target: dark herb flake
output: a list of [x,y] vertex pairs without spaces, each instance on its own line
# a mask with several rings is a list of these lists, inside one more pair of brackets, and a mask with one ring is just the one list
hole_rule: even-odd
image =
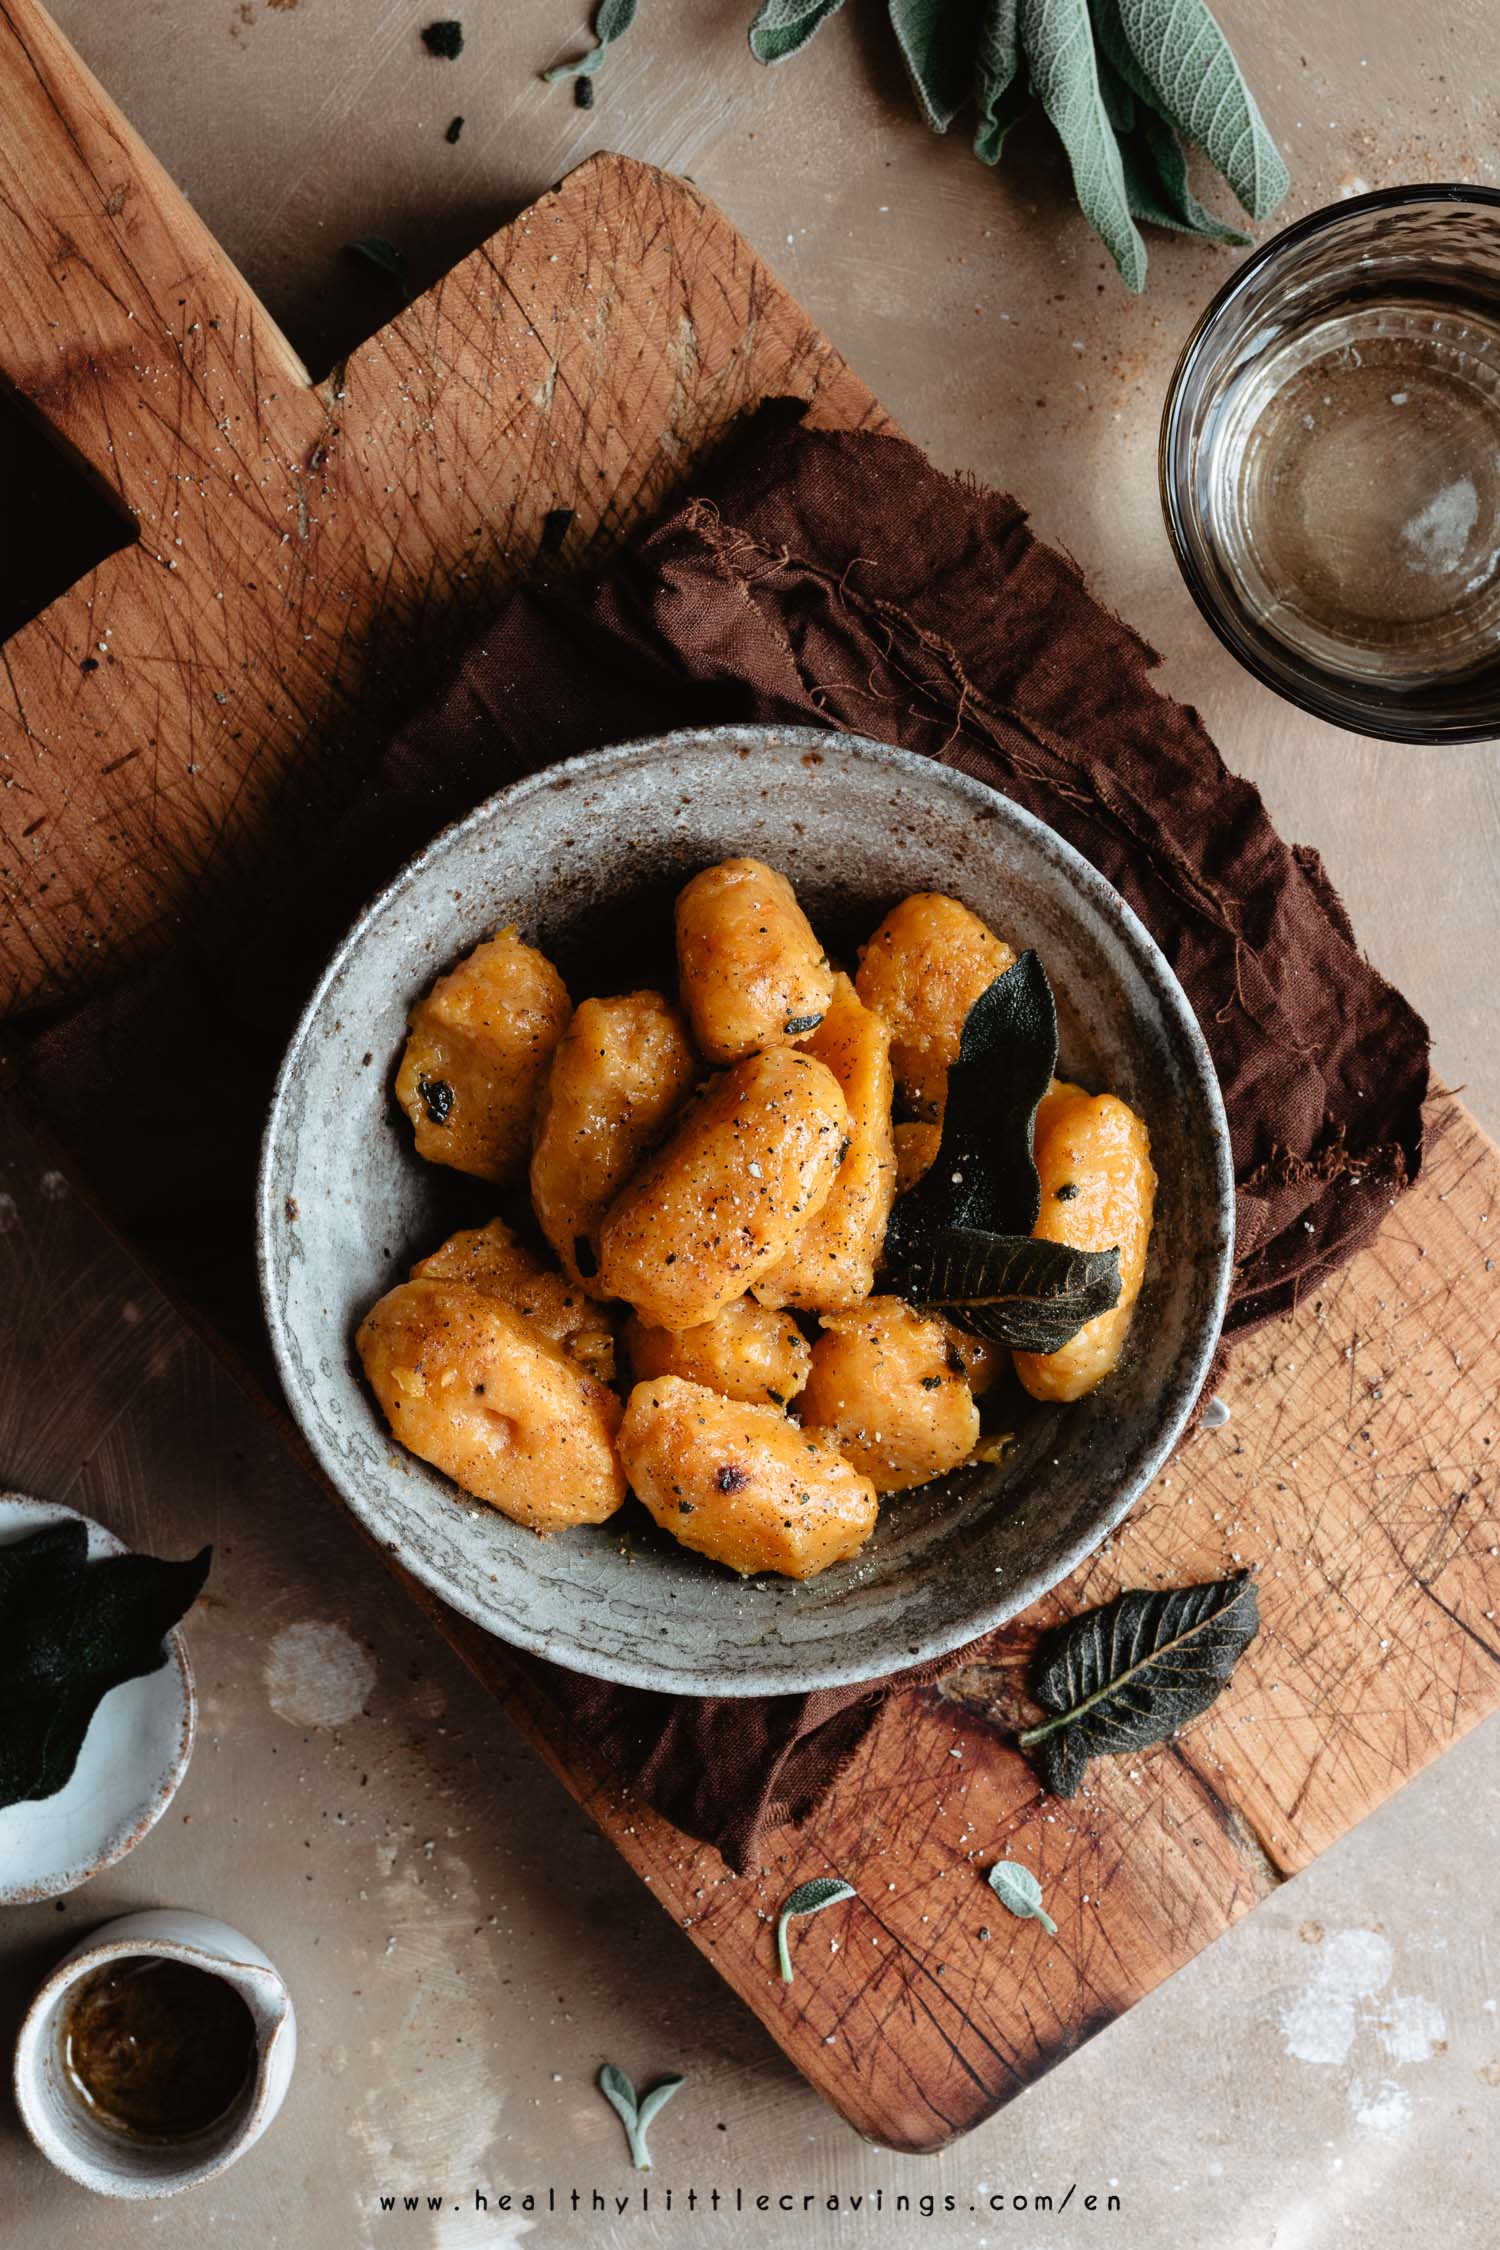
[[418,1093],[431,1123],[439,1128],[446,1125],[454,1108],[455,1096],[452,1086],[446,1081],[423,1076],[418,1079]]
[[465,120],[462,115],[456,115],[451,120],[444,134],[445,141],[450,145],[455,145],[459,142],[464,126]]
[[432,23],[423,28],[421,35],[424,45],[430,54],[439,59],[456,60],[463,50],[464,35],[461,23],[453,19],[444,19]]

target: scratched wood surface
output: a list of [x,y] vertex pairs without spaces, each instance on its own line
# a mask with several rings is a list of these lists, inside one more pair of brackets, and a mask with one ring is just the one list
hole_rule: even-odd
[[[0,373],[130,518],[131,542],[0,650],[0,1010],[52,1001],[190,934],[200,901],[253,895],[300,822],[314,820],[481,609],[534,558],[547,512],[575,509],[567,556],[601,550],[644,518],[740,408],[774,392],[798,391],[830,422],[877,424],[881,409],[723,219],[686,184],[616,158],[597,159],[496,237],[316,387],[197,220],[31,0],[0,0]],[[1230,1426],[1193,1442],[1105,1551],[988,1654],[937,1689],[893,1699],[824,1810],[754,1878],[765,1915],[795,1880],[833,1868],[858,1885],[860,1902],[805,1927],[792,1991],[776,1982],[768,1932],[716,1858],[613,1790],[501,1647],[439,1610],[436,1619],[652,1889],[827,2098],[874,2140],[925,2150],[970,2127],[1160,1981],[1500,1702],[1500,1544],[1492,1451],[1500,1314],[1489,1236],[1500,1223],[1500,1159],[1457,1103],[1446,1102],[1429,1171],[1371,1248],[1292,1319],[1239,1347],[1229,1377]],[[1056,1615],[1129,1584],[1180,1583],[1244,1564],[1260,1567],[1266,1627],[1220,1708],[1172,1748],[1097,1770],[1075,1804],[1044,1800],[1008,1742],[1030,1641]],[[1005,1916],[978,1876],[999,1850],[1036,1868],[1060,1927],[1055,1943]]]

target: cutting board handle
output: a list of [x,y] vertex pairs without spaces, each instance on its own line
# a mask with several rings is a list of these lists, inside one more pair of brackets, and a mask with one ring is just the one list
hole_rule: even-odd
[[[83,64],[38,0],[0,0],[0,274],[0,375],[69,455],[141,517],[162,497],[162,473],[190,447],[211,442],[217,420],[213,368],[226,354],[211,348],[221,338],[236,361],[249,351],[257,395],[309,384],[306,368],[174,184]],[[160,367],[161,417],[155,443],[132,426],[130,447],[116,446],[116,415],[128,405],[135,420],[143,393],[138,369],[153,362]]]

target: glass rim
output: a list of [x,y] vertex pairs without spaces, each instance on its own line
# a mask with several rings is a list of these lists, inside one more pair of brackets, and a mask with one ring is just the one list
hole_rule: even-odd
[[1344,730],[1379,740],[1421,745],[1486,742],[1500,737],[1500,647],[1498,651],[1494,714],[1488,722],[1413,714],[1398,704],[1388,707],[1366,701],[1359,687],[1288,651],[1285,670],[1278,669],[1240,626],[1239,612],[1221,601],[1206,580],[1184,530],[1192,510],[1184,505],[1174,468],[1181,438],[1183,396],[1187,378],[1212,328],[1265,270],[1305,244],[1360,216],[1426,203],[1479,206],[1500,213],[1500,188],[1448,181],[1400,184],[1322,205],[1262,243],[1222,284],[1191,326],[1166,388],[1158,436],[1158,487],[1163,517],[1178,570],[1201,615],[1224,647],[1248,673],[1284,701]]

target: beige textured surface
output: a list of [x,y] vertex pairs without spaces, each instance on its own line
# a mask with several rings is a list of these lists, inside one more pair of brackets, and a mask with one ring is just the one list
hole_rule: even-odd
[[[658,2185],[823,2196],[874,2188],[958,2199],[952,2217],[539,2217],[531,2238],[547,2244],[1138,2242],[1153,2250],[1492,2241],[1500,2037],[1492,1972],[1500,1744],[1485,1730],[1004,2115],[940,2160],[910,2165],[865,2149],[810,2096],[490,1708],[150,1290],[18,1142],[0,1182],[0,1478],[67,1499],[168,1550],[221,1540],[212,1608],[193,1628],[206,1725],[180,1805],[137,1857],[96,1889],[0,1926],[0,2032],[65,1934],[134,1901],[212,1906],[268,1944],[296,1986],[307,2044],[288,2112],[245,2167],[161,2221],[188,2243],[485,2246],[519,2236],[492,2206],[508,2186],[632,2192],[615,2126],[588,2083],[606,2054],[640,2077],[683,2067],[691,2082],[657,2129]],[[1285,829],[1321,848],[1375,957],[1433,1018],[1439,1066],[1494,1130],[1500,1089],[1487,980],[1500,925],[1494,752],[1433,756],[1354,743],[1283,710],[1234,673],[1179,589],[1154,510],[1154,426],[1162,386],[1186,324],[1225,267],[1216,254],[1153,237],[1153,284],[1132,304],[1059,196],[1056,163],[1029,132],[999,182],[909,120],[888,46],[849,10],[802,61],[768,78],[743,53],[741,0],[650,0],[586,115],[530,77],[560,49],[555,7],[474,0],[458,65],[423,57],[416,0],[65,2],[58,17],[316,367],[387,313],[379,282],[340,264],[337,245],[370,230],[402,242],[419,278],[433,274],[591,148],[610,145],[690,172],[778,267],[900,420],[943,461],[1016,486],[1107,595],[1171,653],[1165,683],[1201,704],[1231,761],[1260,778]],[[1497,158],[1492,108],[1500,20],[1478,0],[1448,8],[1415,45],[1389,0],[1306,11],[1223,9],[1295,166],[1295,209],[1366,181],[1487,174]],[[99,2241],[106,2215],[24,2153],[0,2113],[0,2160],[22,2250]],[[992,2193],[1063,2193],[1079,2182],[1069,2216],[970,2213]],[[400,2188],[446,2194],[443,2214],[381,2217],[372,2196]],[[1115,2181],[1123,2216],[1081,2215],[1081,2196]],[[113,2232],[126,2250],[161,2233],[145,2213]]]

